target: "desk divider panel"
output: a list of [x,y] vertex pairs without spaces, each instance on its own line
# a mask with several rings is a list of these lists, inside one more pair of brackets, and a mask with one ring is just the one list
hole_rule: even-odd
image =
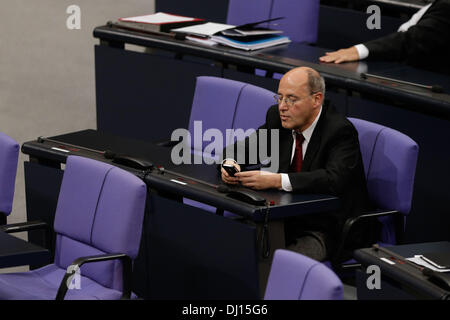
[[195,85],[195,77],[200,75],[221,76],[221,69],[210,65],[178,60],[168,57],[130,51],[104,46],[95,46],[96,72],[97,116],[97,129],[107,132],[130,138],[154,141],[170,138],[173,130],[180,128],[187,128]]
[[[28,222],[40,220],[48,224],[52,230],[58,198],[63,176],[63,170],[57,168],[26,161],[24,165],[27,217]],[[28,241],[34,244],[44,247],[44,231],[28,231]],[[53,234],[52,247],[48,249],[53,253],[54,252],[55,240]],[[33,269],[40,266],[29,266]]]
[[148,294],[145,299],[260,299],[257,261],[258,262],[256,230],[255,226],[237,222],[176,201],[161,197],[152,192],[150,196],[145,228],[147,231],[145,240],[148,266],[146,270],[148,277]]

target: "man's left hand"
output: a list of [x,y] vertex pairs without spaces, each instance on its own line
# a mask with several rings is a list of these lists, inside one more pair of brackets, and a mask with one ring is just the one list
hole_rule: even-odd
[[243,186],[258,190],[274,188],[281,189],[281,174],[272,173],[264,171],[255,170],[253,171],[247,171],[236,173],[235,176]]
[[337,64],[344,62],[349,62],[356,61],[360,59],[358,52],[358,51],[354,45],[353,47],[337,50],[339,51],[330,52],[326,52],[326,55],[319,58],[320,61],[323,62],[331,63],[333,62]]

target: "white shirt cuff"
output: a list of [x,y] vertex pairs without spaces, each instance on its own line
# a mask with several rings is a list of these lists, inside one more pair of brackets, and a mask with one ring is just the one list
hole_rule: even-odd
[[361,60],[366,58],[369,56],[369,52],[368,48],[365,45],[361,44],[357,44],[359,45],[355,45],[355,47],[358,53],[360,61]]
[[289,192],[292,192],[293,189],[291,184],[289,178],[288,174],[284,173],[281,173],[281,178],[282,190]]

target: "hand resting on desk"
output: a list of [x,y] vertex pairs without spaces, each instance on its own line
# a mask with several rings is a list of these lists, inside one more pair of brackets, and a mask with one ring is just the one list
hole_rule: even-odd
[[330,52],[326,52],[326,55],[319,58],[320,62],[334,63],[338,64],[344,62],[358,61],[360,58],[357,50],[354,46],[349,48],[343,49],[341,49],[337,51]]

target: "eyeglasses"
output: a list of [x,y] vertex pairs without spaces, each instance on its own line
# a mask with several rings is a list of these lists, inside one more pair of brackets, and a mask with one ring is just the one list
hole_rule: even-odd
[[[281,97],[283,96],[277,94],[273,96],[276,102],[276,103],[281,104],[283,100],[289,107],[291,107],[296,103],[306,98],[307,97],[293,99],[285,97]],[[309,97],[318,92],[314,92],[307,96],[308,97]]]

